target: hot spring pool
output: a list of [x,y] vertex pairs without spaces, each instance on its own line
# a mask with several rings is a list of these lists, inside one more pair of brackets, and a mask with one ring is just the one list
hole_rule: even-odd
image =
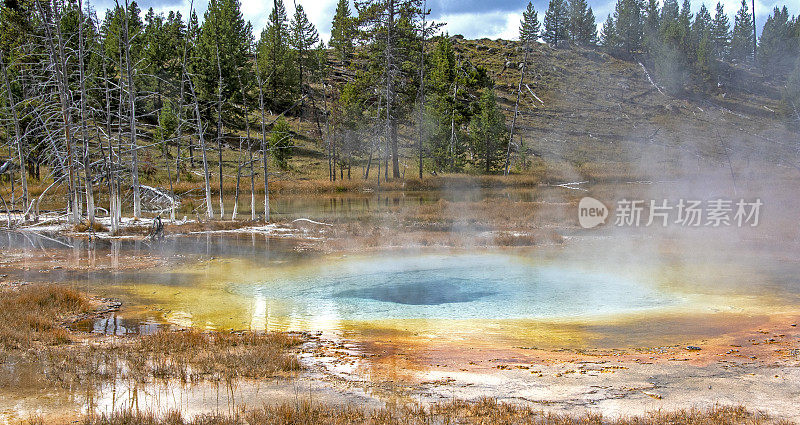
[[346,259],[295,269],[285,273],[271,271],[265,279],[249,283],[230,282],[226,288],[234,294],[254,300],[257,309],[267,315],[266,308],[259,308],[258,304],[269,307],[272,314],[300,317],[328,316],[347,321],[368,321],[388,319],[551,319],[594,317],[626,313],[664,307],[681,302],[675,296],[660,291],[656,286],[627,277],[554,265],[540,264],[515,256],[491,254],[431,255]]

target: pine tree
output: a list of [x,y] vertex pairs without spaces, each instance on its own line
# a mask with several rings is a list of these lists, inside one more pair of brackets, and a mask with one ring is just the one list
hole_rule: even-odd
[[768,17],[763,27],[758,50],[759,58],[758,62],[764,75],[771,77],[785,76],[792,68],[797,51],[797,40],[793,35],[792,21],[790,20],[787,7],[785,6],[781,9],[775,7],[773,14]]
[[705,37],[711,38],[710,37],[712,26],[712,18],[709,11],[703,3],[700,9],[695,17],[695,19],[692,25],[692,32],[694,37],[699,40]]
[[541,37],[549,44],[555,47],[558,47],[569,39],[569,12],[567,8],[567,4],[565,0],[550,0],[544,19],[544,30]]
[[267,26],[262,32],[257,46],[260,72],[268,94],[267,98],[268,106],[280,109],[286,108],[295,101],[298,75],[294,62],[294,53],[290,48],[290,35],[287,14],[282,0],[274,0],[272,10],[269,16]]
[[664,0],[663,6],[661,10],[661,24],[666,25],[670,23],[678,20],[680,15],[680,11],[679,6],[677,0]]
[[714,18],[711,25],[711,52],[716,59],[720,60],[727,59],[730,40],[730,25],[729,20],[724,10],[722,3],[718,2],[716,6],[716,10]]
[[731,37],[730,52],[730,56],[731,60],[743,63],[748,62],[752,62],[753,58],[753,44],[752,46],[753,35],[752,16],[749,12],[748,6],[746,0],[742,0],[742,6],[735,16],[734,25]]
[[430,139],[430,151],[436,170],[445,170],[450,167],[451,159],[451,144],[455,123],[456,106],[455,101],[457,86],[456,82],[457,74],[457,66],[455,54],[450,37],[444,36],[439,39],[430,55],[430,64],[431,68],[428,74],[431,98],[428,108],[435,124]]
[[531,2],[529,1],[525,11],[523,11],[523,18],[520,24],[520,40],[523,44],[527,44],[535,42],[538,40],[541,27],[541,24],[538,19],[538,14]]
[[353,40],[355,36],[355,30],[354,19],[352,18],[348,0],[338,0],[337,7],[332,23],[330,40],[329,45],[334,49],[342,63],[347,65],[354,51],[354,47]]
[[643,21],[641,17],[641,5],[638,0],[618,0],[616,4],[614,15],[614,25],[616,37],[619,43],[620,50],[627,55],[631,55],[641,49],[643,33]]
[[648,0],[647,6],[644,9],[643,36],[643,46],[646,52],[652,55],[656,49],[660,41],[658,31],[659,33],[660,22],[658,0]]
[[707,83],[711,82],[715,73],[714,60],[712,49],[712,37],[711,33],[712,27],[712,18],[704,3],[698,12],[692,25],[693,55],[693,69],[699,80]]
[[284,170],[288,169],[288,160],[292,157],[293,144],[293,140],[289,124],[283,117],[279,117],[273,126],[270,138],[270,146],[273,157],[280,168]]
[[292,46],[295,50],[295,57],[297,65],[299,89],[301,95],[305,95],[306,91],[305,87],[307,75],[310,71],[312,74],[319,63],[312,49],[314,45],[318,43],[319,39],[319,35],[315,27],[308,19],[301,4],[297,5],[293,19],[290,25],[290,41]]
[[617,37],[616,32],[614,21],[612,16],[608,15],[601,29],[600,34],[600,44],[607,52],[612,53],[617,53],[620,47],[619,42]]
[[[215,101],[221,88],[223,101],[227,103],[241,92],[237,76],[244,67],[248,66],[247,55],[251,35],[250,26],[243,20],[239,0],[211,0],[205,15],[204,21],[200,27],[196,53],[200,60],[196,60],[196,69],[199,93],[202,100]],[[232,106],[225,113],[227,117],[235,113]],[[222,73],[222,87],[219,87],[219,73]]]
[[470,123],[470,132],[472,137],[473,149],[478,159],[478,165],[482,166],[484,172],[489,173],[497,169],[501,162],[502,154],[506,151],[508,140],[506,134],[505,117],[498,108],[496,96],[493,89],[484,89],[478,104],[479,111],[472,119]]
[[586,0],[574,0],[569,3],[569,23],[568,23],[570,39],[572,43],[584,46],[590,46],[596,44],[597,40],[597,34],[595,18],[592,9],[588,5]]

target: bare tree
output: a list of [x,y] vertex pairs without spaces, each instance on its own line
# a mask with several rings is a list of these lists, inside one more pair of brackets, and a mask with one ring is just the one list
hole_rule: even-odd
[[[71,99],[67,75],[67,62],[60,22],[60,17],[57,0],[52,3],[53,11],[51,16],[50,3],[44,8],[40,1],[36,0],[36,5],[43,19],[43,24],[46,33],[45,38],[48,49],[50,65],[56,76],[58,87],[60,103],[60,110],[64,126],[64,143],[66,147],[66,164],[68,179],[68,200],[69,222],[78,223],[80,219],[78,195],[76,188],[75,168],[73,162],[73,147],[70,110]],[[51,24],[55,28],[56,36],[54,37],[50,28]],[[55,39],[58,46],[52,45]]]
[[133,192],[133,214],[135,220],[141,217],[141,197],[138,170],[138,148],[137,137],[136,114],[136,91],[133,76],[134,69],[131,56],[131,37],[129,33],[129,2],[126,0],[125,5],[125,20],[122,25],[123,41],[123,46],[127,79],[128,98],[129,108],[131,157],[131,176]]
[[520,76],[514,110],[510,132],[504,169],[504,174],[506,177],[509,173],[510,158],[513,141],[514,132],[517,118],[521,93],[521,87],[523,83],[526,72],[529,52],[530,52],[529,41],[525,40],[523,44],[525,50],[525,54],[522,68]]
[[93,190],[88,132],[87,130],[88,122],[86,107],[88,95],[86,88],[86,79],[84,63],[84,31],[83,27],[84,23],[83,5],[82,0],[78,0],[79,40],[78,45],[79,57],[78,55],[79,69],[80,93],[81,136],[83,145],[83,165],[84,171],[87,213],[88,220],[92,226],[95,221],[95,208]]
[[255,60],[256,68],[256,75],[259,91],[259,101],[261,116],[261,145],[263,166],[264,182],[264,219],[267,224],[270,220],[269,197],[269,183],[268,166],[267,145],[266,134],[265,111],[263,87],[263,81],[260,73],[258,55],[258,49],[256,49],[256,56]]
[[23,141],[20,124],[13,95],[4,60],[2,50],[0,50],[0,68],[2,70],[9,106],[11,110],[15,134],[18,160],[19,164],[21,183],[23,192],[22,205],[24,213],[24,220],[28,221],[28,193],[27,178],[22,145]]

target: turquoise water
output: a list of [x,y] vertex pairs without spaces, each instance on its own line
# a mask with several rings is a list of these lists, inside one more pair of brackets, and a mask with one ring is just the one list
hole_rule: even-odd
[[653,285],[612,274],[540,264],[512,255],[485,254],[481,255],[429,255],[330,261],[289,273],[281,273],[255,284],[230,284],[229,291],[248,298],[265,301],[273,306],[282,306],[280,313],[295,317],[314,316],[323,312],[340,320],[422,319],[498,319],[527,318],[536,319],[594,317],[639,311],[667,306],[681,302],[674,296],[660,291]]

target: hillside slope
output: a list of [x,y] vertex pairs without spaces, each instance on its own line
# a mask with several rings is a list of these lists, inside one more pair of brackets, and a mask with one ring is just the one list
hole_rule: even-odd
[[[544,181],[578,180],[623,181],[646,179],[666,179],[697,173],[716,167],[743,169],[752,174],[784,172],[793,175],[797,173],[799,136],[788,128],[781,112],[781,87],[748,70],[729,68],[727,80],[719,83],[713,93],[680,97],[667,95],[651,82],[655,74],[640,63],[620,60],[599,51],[579,48],[555,49],[539,43],[533,49],[522,95],[515,139],[523,147],[512,158],[512,172],[524,174],[532,174]],[[452,38],[455,51],[462,59],[487,68],[496,81],[495,89],[510,126],[523,55],[518,42],[502,40],[466,40],[457,36]],[[320,176],[327,165],[315,126],[307,122],[301,127],[308,137],[292,162],[295,177]],[[407,176],[417,175],[415,140],[407,136],[401,153]]]

